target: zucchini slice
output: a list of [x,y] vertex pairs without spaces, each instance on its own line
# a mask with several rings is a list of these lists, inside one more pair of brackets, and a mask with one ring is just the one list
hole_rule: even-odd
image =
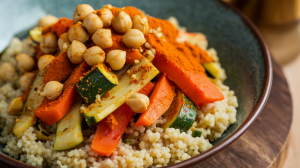
[[56,136],[54,146],[54,150],[60,151],[61,150],[67,150],[75,147],[81,144],[84,140],[81,128],[82,119],[82,115],[80,112],[80,108],[82,104],[82,99],[78,96],[67,114],[58,122],[57,127]]
[[130,73],[129,75],[126,71],[119,77],[119,85],[115,87],[108,92],[107,97],[98,104],[98,103],[91,104],[90,106],[83,111],[85,119],[89,126],[93,124],[97,123],[103,119],[119,107],[133,94],[137,92],[141,89],[159,73],[159,72],[155,66],[144,57],[139,64],[133,65],[130,69],[129,67],[130,72],[135,72],[136,80],[132,78]]
[[96,99],[96,95],[99,94],[100,96],[106,93],[114,87],[118,85],[118,80],[117,76],[106,67],[105,64],[101,63],[101,64],[96,65],[91,72],[82,79],[79,82],[76,88],[79,93],[86,103],[89,104],[94,103]]
[[167,121],[161,126],[165,129],[169,127],[177,129],[181,129],[179,130],[185,132],[190,129],[194,122],[197,114],[197,108],[195,104],[179,89],[176,89],[176,94],[173,101],[171,105],[167,111],[164,115]]
[[43,126],[39,125],[38,126],[39,130],[37,134],[37,140],[44,141],[48,141],[46,140],[52,141],[53,139],[53,135],[48,132]]
[[44,69],[44,70],[39,71],[35,78],[30,91],[26,100],[23,107],[21,116],[20,117],[18,123],[17,121],[13,129],[14,134],[20,139],[21,139],[25,131],[29,128],[33,126],[36,122],[36,118],[33,112],[38,106],[40,106],[44,99],[44,97],[39,94],[39,90],[43,90],[42,89],[44,85],[44,79],[47,70]]
[[209,62],[211,63],[204,63],[202,64],[205,69],[206,72],[208,76],[217,79],[215,78],[219,78],[220,74],[220,67],[218,67],[218,64],[214,62]]
[[43,28],[41,27],[35,27],[35,28],[29,31],[30,36],[33,40],[34,41],[38,43],[40,43],[42,40],[42,32]]

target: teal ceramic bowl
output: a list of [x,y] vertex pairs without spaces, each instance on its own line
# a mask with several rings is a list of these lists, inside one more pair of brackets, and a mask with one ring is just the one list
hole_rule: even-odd
[[[163,0],[154,0],[150,1],[142,0],[138,1],[132,0],[91,0],[87,1],[79,0],[55,0],[49,1],[27,0],[12,1],[5,0],[0,2],[0,33],[0,51],[4,49],[14,35],[22,39],[28,36],[28,30],[34,27],[39,18],[47,14],[51,14],[60,17],[67,17],[71,18],[75,9],[78,4],[87,3],[97,9],[101,8],[104,4],[111,4],[118,7],[129,6],[134,6],[143,10],[148,14],[159,18],[166,19],[170,16],[175,16],[179,21],[181,25],[186,27],[188,32],[201,32],[206,35],[209,43],[209,47],[214,47],[217,51],[222,65],[225,69],[228,77],[225,84],[235,91],[239,104],[237,111],[237,122],[230,126],[220,139],[214,142],[211,149],[197,156],[182,162],[168,166],[166,167],[186,167],[195,164],[208,158],[220,151],[230,144],[243,134],[258,116],[267,100],[270,91],[272,79],[272,72],[271,59],[267,48],[261,36],[258,31],[251,22],[236,10],[220,1],[216,0]],[[2,149],[5,145],[1,144],[0,147],[1,151],[0,160],[10,165],[18,167],[33,167],[6,156]]]

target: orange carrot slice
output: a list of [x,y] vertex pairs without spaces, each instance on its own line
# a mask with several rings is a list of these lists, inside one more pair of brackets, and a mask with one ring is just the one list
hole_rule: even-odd
[[136,126],[148,126],[150,125],[158,119],[170,106],[174,97],[175,93],[175,86],[169,81],[165,75],[162,75],[159,79],[150,97],[150,103],[147,109],[144,113],[142,113],[135,125]]
[[99,122],[95,136],[91,146],[91,149],[99,154],[104,156],[108,156],[112,154],[117,146],[128,124],[134,113],[133,112],[130,108],[130,107],[125,104],[121,106],[110,115],[113,115],[118,124],[118,125],[115,126],[114,130],[111,130],[107,122],[106,123],[107,117]]
[[61,52],[54,60],[53,59],[49,65],[47,72],[45,76],[44,81],[45,84],[49,82],[50,81],[58,81],[60,82],[68,78],[68,77],[74,69],[75,67],[75,65],[71,63],[68,57],[67,52]]
[[151,95],[150,94],[154,88],[155,86],[155,84],[151,82],[149,82],[138,92],[140,93],[149,96],[147,95]]
[[192,71],[188,71],[181,68],[176,64],[170,61],[167,61],[159,56],[157,54],[153,62],[153,63],[158,69],[166,74],[170,80],[172,80],[196,105],[200,105],[208,103],[211,103],[217,101],[225,99],[223,95],[220,91],[209,79],[205,74],[197,73],[196,73]]
[[[109,115],[113,115],[114,120],[119,124],[115,125],[113,131],[110,127],[109,123],[107,123],[107,117],[98,123],[97,130],[94,139],[92,143],[91,149],[101,155],[108,156],[112,154],[115,150],[121,138],[124,133],[127,126],[134,113],[132,111],[130,108],[126,103],[121,106],[116,110],[112,113]],[[155,85],[151,82],[149,82],[138,92],[140,93],[149,96]]]
[[55,31],[58,37],[60,37],[60,35],[68,31],[70,27],[74,24],[73,20],[72,20],[68,18],[60,18],[56,24],[55,22]]
[[54,100],[44,99],[43,103],[35,110],[34,111],[35,116],[37,116],[43,122],[48,125],[52,125],[54,124],[62,118],[69,110],[75,99],[77,94],[75,86],[78,82],[80,77],[86,72],[88,71],[89,67],[87,63],[83,62],[76,68],[74,70],[70,76],[64,84],[64,90],[62,94],[59,98]]

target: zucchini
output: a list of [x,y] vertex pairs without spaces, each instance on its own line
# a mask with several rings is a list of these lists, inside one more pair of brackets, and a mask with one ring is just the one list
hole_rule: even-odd
[[192,137],[201,137],[202,132],[197,130],[194,130],[192,134]]
[[84,140],[81,128],[82,118],[82,116],[80,112],[80,108],[82,104],[82,99],[78,96],[67,114],[58,122],[57,127],[56,136],[54,146],[54,150],[60,151],[61,150],[67,150],[75,147],[79,145],[84,142]]
[[219,64],[214,62],[209,62],[211,63],[204,63],[202,64],[205,69],[206,73],[208,76],[217,79],[215,78],[219,78],[220,74],[220,69]]
[[176,94],[171,105],[167,111],[164,115],[167,121],[161,126],[165,129],[169,127],[177,129],[181,129],[179,130],[185,132],[190,129],[194,122],[197,114],[197,108],[195,104],[179,89],[176,89]]
[[33,112],[38,106],[40,106],[44,99],[44,97],[39,94],[39,91],[41,91],[44,85],[44,78],[46,74],[47,70],[45,69],[40,71],[39,71],[35,78],[30,91],[25,102],[23,107],[21,116],[20,116],[19,120],[15,125],[13,131],[16,136],[20,139],[21,139],[25,131],[29,128],[33,126],[36,122],[36,118]]
[[21,115],[22,109],[23,109],[23,105],[22,98],[20,97],[16,97],[18,98],[15,98],[11,101],[7,110],[7,113],[10,115],[18,116]]
[[141,63],[136,64],[129,68],[130,72],[136,72],[136,81],[126,71],[120,76],[119,81],[119,85],[110,90],[106,98],[99,103],[93,103],[87,108],[83,111],[85,120],[89,126],[93,124],[97,123],[103,119],[119,107],[132,95],[137,92],[141,89],[159,73],[159,72],[155,66],[144,57],[140,62]]
[[94,103],[96,99],[96,95],[100,95],[100,96],[106,93],[114,87],[118,85],[118,80],[117,76],[108,69],[105,65],[106,64],[101,63],[101,64],[96,65],[89,74],[87,74],[84,78],[80,80],[76,88],[79,93],[86,103],[89,104]]
[[38,43],[40,43],[42,40],[42,32],[43,28],[41,27],[35,27],[35,28],[29,31],[30,36],[32,39],[34,41]]
[[39,130],[37,134],[37,140],[44,141],[48,141],[46,140],[52,141],[53,139],[53,135],[48,132],[43,126],[39,125],[38,126]]

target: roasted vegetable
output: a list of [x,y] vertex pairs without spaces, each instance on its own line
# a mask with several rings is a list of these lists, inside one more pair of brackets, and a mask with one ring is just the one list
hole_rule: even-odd
[[179,130],[185,132],[190,129],[194,122],[197,114],[197,108],[193,102],[179,89],[176,89],[176,95],[172,103],[172,104],[168,110],[164,115],[167,121],[161,126],[165,129],[169,127],[177,129],[181,129]]
[[17,116],[21,114],[23,107],[22,97],[18,97],[16,98],[15,98],[11,101],[7,110],[7,112],[9,115],[13,115]]
[[42,70],[38,72],[33,83],[30,91],[24,104],[23,108],[22,113],[18,121],[15,125],[13,131],[16,136],[20,139],[23,135],[26,130],[34,125],[36,121],[33,111],[43,102],[44,98],[43,96],[40,96],[39,91],[42,90],[42,89],[44,85],[44,78],[46,74],[46,70]]
[[92,104],[87,108],[83,111],[86,122],[90,125],[97,123],[103,119],[119,107],[133,94],[137,92],[156,76],[159,72],[145,57],[137,64],[132,66],[129,70],[131,72],[135,72],[136,79],[132,78],[131,75],[126,72],[121,75],[119,79],[119,85],[115,87],[108,92],[107,97],[103,100],[101,100],[101,104]]
[[84,141],[81,129],[82,116],[80,112],[80,108],[82,104],[82,100],[79,96],[77,98],[70,109],[68,113],[58,122],[57,127],[56,136],[54,146],[54,150],[65,150],[70,149],[77,146],[83,142]]
[[118,85],[118,80],[117,76],[106,67],[105,64],[101,63],[101,64],[96,65],[91,72],[78,82],[77,89],[78,92],[87,104],[89,104],[94,103],[96,99],[96,95],[100,95],[100,96],[106,93],[114,87]]

